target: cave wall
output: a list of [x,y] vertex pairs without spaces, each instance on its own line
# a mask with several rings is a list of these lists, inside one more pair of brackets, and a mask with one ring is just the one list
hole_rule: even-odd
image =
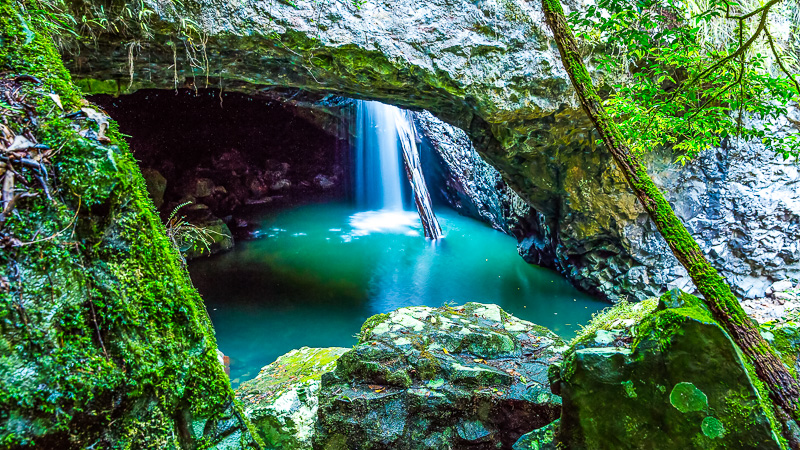
[[[562,270],[579,286],[612,299],[649,297],[664,290],[667,284],[690,287],[684,274],[630,191],[606,151],[595,146],[598,139],[577,103],[537,3],[520,0],[433,0],[355,3],[348,1],[312,2],[192,0],[182,5],[148,0],[141,4],[154,12],[145,36],[138,24],[130,23],[122,33],[101,32],[79,45],[64,47],[68,67],[86,92],[120,93],[145,88],[212,85],[257,95],[279,86],[300,88],[322,96],[331,93],[377,100],[412,109],[426,109],[444,121],[465,131],[478,153],[501,173],[505,182],[544,218],[540,225],[556,244],[532,243],[553,252],[547,257],[563,262]],[[793,267],[800,257],[796,249],[779,248],[784,263],[793,268],[776,275],[730,243],[700,239],[707,254],[721,244],[738,258],[736,264],[717,264],[739,296],[761,295],[774,278],[799,275]],[[682,193],[677,170],[658,180]],[[653,167],[660,168],[672,157],[668,154],[655,156]],[[119,11],[126,3],[118,0],[108,3],[107,11]],[[85,2],[73,1],[77,13],[88,14]],[[709,180],[702,170],[695,173],[697,179]],[[197,25],[195,34],[185,26],[187,22]],[[766,251],[759,241],[748,244]]]
[[221,92],[215,89],[182,89],[177,91],[143,90],[124,96],[95,95],[89,98],[118,120],[121,132],[128,135],[133,156],[140,162],[150,194],[164,221],[175,211],[196,226],[223,230],[219,239],[213,234],[214,241],[208,248],[200,244],[183,252],[189,257],[203,256],[232,248],[234,239],[247,238],[257,229],[249,214],[255,208],[282,207],[309,202],[347,198],[350,157],[346,122],[342,116],[348,109],[339,107],[328,108],[318,102],[300,106],[302,97],[297,91],[254,98],[237,92]]

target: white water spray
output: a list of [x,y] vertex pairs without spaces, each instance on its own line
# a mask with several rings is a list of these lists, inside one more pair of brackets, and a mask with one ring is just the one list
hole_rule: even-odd
[[[413,129],[408,113],[393,106],[371,101],[358,101],[355,134],[356,138],[355,175],[356,201],[359,207],[380,210],[381,215],[371,211],[372,220],[380,219],[385,213],[394,212],[385,216],[386,220],[403,216],[402,179],[404,172],[409,181],[414,195],[414,201],[427,237],[438,239],[443,236],[430,204],[430,199],[421,169],[420,160]],[[400,152],[402,146],[405,171],[401,171]]]

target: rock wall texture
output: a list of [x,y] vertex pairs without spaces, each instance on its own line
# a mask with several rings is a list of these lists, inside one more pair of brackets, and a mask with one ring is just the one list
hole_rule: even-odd
[[[216,344],[208,315],[147,196],[142,175],[113,122],[85,104],[63,66],[52,40],[43,33],[45,22],[17,1],[1,0],[0,5],[0,86],[4,100],[0,168],[3,179],[3,212],[0,221],[0,447],[57,449],[114,448],[260,448],[233,397],[233,392],[216,355]],[[10,199],[24,193],[14,205]]]
[[[741,296],[751,298],[770,294],[774,280],[797,279],[800,268],[800,195],[795,187],[800,181],[796,161],[784,159],[757,142],[729,142],[725,148],[712,148],[682,168],[674,163],[668,150],[648,155],[648,170],[714,265],[722,270]],[[415,122],[425,142],[437,157],[434,163],[443,173],[442,197],[461,213],[486,221],[498,229],[517,237],[519,253],[528,261],[567,272],[578,285],[587,290],[599,289],[603,293],[616,293],[640,299],[666,288],[694,289],[690,278],[671,253],[649,219],[643,214],[622,229],[620,246],[627,249],[634,265],[628,267],[621,265],[627,260],[616,255],[605,261],[596,259],[600,252],[587,255],[584,261],[592,264],[581,267],[568,257],[571,248],[563,244],[574,238],[570,228],[549,228],[547,217],[532,208],[504,182],[500,173],[480,158],[465,132],[438,119],[428,112],[415,113]],[[800,111],[792,108],[788,117],[780,119],[776,125],[779,132],[791,132],[800,118]],[[581,226],[580,220],[570,226]]]
[[[424,109],[464,131],[480,155],[501,173],[505,182],[541,216],[535,226],[546,232],[531,241],[529,260],[551,261],[580,286],[613,299],[627,297],[643,298],[663,290],[665,283],[684,285],[672,259],[662,253],[657,235],[605,151],[595,147],[596,137],[578,106],[536,2],[517,0],[405,0],[390,2],[312,1],[196,0],[179,3],[146,0],[129,8],[148,11],[146,33],[140,23],[127,22],[118,33],[99,32],[81,48],[67,47],[68,66],[87,91],[114,93],[146,87],[166,88],[207,83],[257,94],[271,86],[284,86],[378,100],[414,109]],[[749,255],[774,253],[776,237],[749,239],[745,252],[736,237],[722,245],[702,235],[706,251],[729,255],[737,261],[717,266],[730,278],[739,294],[756,295],[771,269],[758,267],[768,256],[753,257]],[[680,176],[664,170],[663,184],[683,187],[677,192],[698,207],[706,200],[697,189],[708,177],[701,171],[690,177],[693,186],[680,186]],[[104,14],[120,16],[126,4],[120,0],[108,4]],[[753,217],[759,209],[734,209],[731,217]],[[89,5],[75,1],[75,9],[82,14],[98,14]],[[730,205],[737,208],[758,206],[751,202],[734,202]],[[710,218],[703,225],[712,229],[722,224]],[[797,275],[791,264],[785,274]],[[692,230],[702,232],[699,222]],[[707,201],[717,202],[715,193]]]

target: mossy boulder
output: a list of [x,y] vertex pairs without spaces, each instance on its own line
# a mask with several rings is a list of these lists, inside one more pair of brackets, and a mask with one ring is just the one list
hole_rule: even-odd
[[270,448],[281,449],[310,449],[312,436],[316,425],[320,376],[334,369],[336,360],[349,349],[342,348],[303,348],[292,351],[280,357],[274,362],[264,367],[256,378],[245,382],[236,390],[236,396],[244,404],[244,412],[263,440]]
[[337,449],[354,448],[370,449],[375,448],[415,449],[430,448],[509,448],[525,433],[544,426],[559,418],[560,398],[551,393],[547,373],[548,364],[561,359],[561,353],[568,347],[556,335],[544,328],[519,319],[490,304],[468,303],[457,307],[409,307],[373,317],[362,328],[359,343],[337,361],[335,370],[323,375],[316,435],[313,440],[315,448]]
[[776,432],[776,424],[769,401],[750,367],[727,333],[715,322],[699,300],[689,295],[673,291],[663,297],[655,309],[653,302],[632,314],[606,313],[572,344],[559,370],[550,372],[562,396],[563,406],[559,437],[563,445],[571,449],[653,449],[658,448],[693,449],[781,449],[784,444]]

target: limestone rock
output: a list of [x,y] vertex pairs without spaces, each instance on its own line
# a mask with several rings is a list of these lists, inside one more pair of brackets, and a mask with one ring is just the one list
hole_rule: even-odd
[[550,362],[559,360],[566,346],[558,337],[548,330],[505,313],[497,306],[468,303],[460,307],[409,307],[372,317],[363,325],[358,344],[339,359],[335,370],[323,376],[315,446],[322,448],[389,448],[404,449],[477,447],[481,448],[510,447],[522,434],[550,423],[559,416],[560,399],[551,393],[547,376],[547,367]]
[[334,368],[336,360],[349,349],[342,348],[303,348],[292,351],[280,357],[274,362],[264,367],[256,378],[245,382],[236,390],[236,396],[243,404],[246,415],[269,448],[298,450],[311,448],[311,441],[316,423],[320,377]]
[[710,316],[697,299],[686,294],[668,293],[656,310],[633,322],[608,324],[580,338],[567,354],[558,374],[563,406],[559,435],[562,444],[571,449],[607,448],[612,449],[692,448],[703,449],[780,449],[779,439],[773,430],[781,428],[774,421],[766,393],[757,390],[742,356],[727,334]]

